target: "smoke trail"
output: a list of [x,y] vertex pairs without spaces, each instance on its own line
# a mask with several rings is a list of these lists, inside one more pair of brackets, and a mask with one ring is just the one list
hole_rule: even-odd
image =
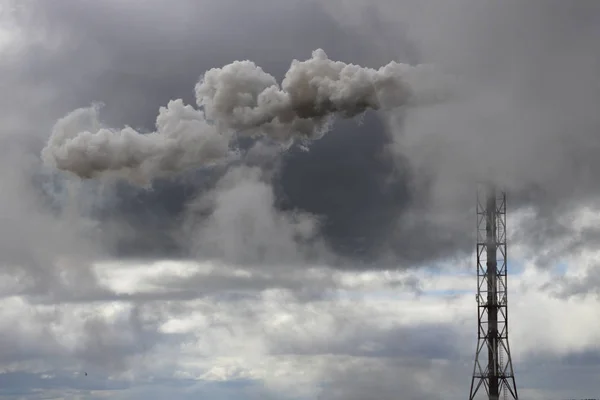
[[414,66],[392,62],[376,70],[329,59],[323,50],[317,49],[307,61],[294,60],[280,87],[275,78],[251,61],[236,61],[221,68],[215,68],[206,72],[195,88],[198,110],[178,100],[170,101],[167,106],[160,109],[155,132],[143,134],[129,127],[119,130],[102,127],[98,119],[98,106],[76,110],[57,122],[47,145],[41,153],[46,163],[62,170],[69,171],[84,179],[107,174],[119,175],[134,182],[145,183],[158,176],[180,171],[187,168],[217,162],[234,155],[229,149],[228,143],[233,134],[264,136],[282,143],[290,143],[292,139],[315,140],[324,134],[335,116],[346,118],[356,116],[370,109],[388,109],[437,101],[445,94],[443,90],[439,90],[435,72],[427,66]]

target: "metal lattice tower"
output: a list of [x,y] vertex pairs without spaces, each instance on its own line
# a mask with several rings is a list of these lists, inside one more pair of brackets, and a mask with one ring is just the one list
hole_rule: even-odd
[[478,338],[469,399],[474,400],[483,386],[489,400],[510,399],[518,400],[508,338],[507,277],[506,209],[506,194],[498,191],[491,185],[479,187],[477,191],[477,280]]

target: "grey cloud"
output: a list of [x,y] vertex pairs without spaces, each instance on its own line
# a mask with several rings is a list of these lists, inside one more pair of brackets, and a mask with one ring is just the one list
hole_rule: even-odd
[[[64,0],[51,5],[34,2],[40,19],[34,29],[53,34],[61,45],[56,49],[43,49],[33,58],[32,53],[26,53],[23,63],[29,67],[19,73],[25,83],[35,76],[62,100],[50,108],[55,116],[62,116],[68,109],[88,105],[93,101],[104,102],[102,113],[105,122],[112,126],[130,125],[143,130],[151,130],[158,107],[172,98],[181,98],[191,102],[193,85],[205,70],[237,59],[250,58],[279,77],[293,58],[308,57],[315,48],[323,46],[331,57],[374,67],[390,59],[382,48],[375,48],[361,36],[341,26],[316,3],[301,2],[267,7],[250,6],[242,12],[238,3],[235,14],[229,13],[233,4],[214,5],[185,2],[177,9],[166,9],[163,3],[157,2],[144,10],[143,18],[131,18],[134,11],[109,2],[90,5]],[[304,211],[319,213],[318,217],[326,220],[326,235],[337,251],[349,254],[366,252],[372,255],[379,251],[378,242],[389,228],[376,226],[388,215],[396,215],[403,202],[401,190],[403,176],[390,171],[391,163],[385,159],[385,144],[389,141],[375,117],[369,117],[369,122],[362,128],[353,123],[339,127],[336,141],[349,149],[346,159],[361,186],[355,185],[359,197],[372,196],[373,200],[364,200],[348,207],[343,214],[337,206],[323,208],[310,199],[310,193],[317,193],[318,187],[307,187],[303,194],[288,184],[274,182],[278,203],[285,209],[305,207]],[[192,179],[155,183],[151,193],[122,187],[115,192],[107,190],[102,194],[108,205],[99,219],[104,245],[118,255],[137,257],[185,256],[174,238],[186,203],[207,187],[205,175],[219,176],[222,172],[200,171]],[[330,170],[331,178],[338,181],[350,179],[350,171],[327,165],[328,161],[337,158],[337,149],[330,145],[316,143],[310,153],[321,154],[309,160]],[[287,165],[278,177],[302,172],[301,156],[296,155],[280,165]],[[371,179],[380,182],[375,189],[367,182]],[[190,21],[188,16],[197,12],[198,20]],[[152,23],[158,21],[166,28],[157,29]],[[370,155],[360,154],[367,144]],[[40,124],[39,130],[48,130],[49,125]],[[370,227],[366,233],[360,228],[367,223]],[[341,134],[346,134],[351,138],[345,142]],[[393,182],[384,188],[383,181]],[[369,219],[377,213],[376,222]],[[271,35],[276,27],[279,35]],[[289,193],[279,190],[283,185]],[[352,144],[359,136],[361,141]],[[399,205],[393,204],[400,197]]]
[[[465,0],[452,2],[433,2],[424,7],[420,2],[408,1],[394,3],[376,2],[373,6],[384,21],[397,21],[398,33],[405,33],[419,50],[419,62],[431,62],[459,75],[466,92],[455,101],[408,113],[390,128],[394,135],[395,150],[406,157],[414,178],[409,183],[411,197],[418,206],[407,210],[405,218],[399,218],[399,232],[404,232],[407,223],[414,220],[415,236],[399,234],[391,240],[414,238],[413,251],[419,252],[420,243],[437,243],[442,253],[463,249],[473,240],[473,211],[475,182],[492,178],[509,192],[510,213],[524,206],[538,208],[538,218],[548,220],[522,226],[519,238],[536,238],[537,249],[555,246],[557,237],[544,242],[544,235],[535,230],[544,222],[550,228],[552,220],[587,202],[596,203],[599,195],[596,177],[600,171],[597,154],[599,149],[598,132],[600,120],[596,111],[600,102],[598,65],[600,52],[595,44],[600,16],[600,8],[594,1],[573,4],[556,1],[495,1],[484,3]],[[553,228],[562,241],[568,241],[575,232],[568,226],[561,234]],[[355,2],[357,26],[365,24],[359,2]]]
[[[20,372],[16,375],[4,374],[0,379],[10,380],[12,384],[2,385],[3,390],[58,390],[64,393],[75,389],[109,390],[111,386],[117,385],[114,389],[122,390],[125,383],[120,377],[143,359],[157,346],[172,343],[173,337],[160,333],[155,323],[154,311],[150,308],[134,308],[130,314],[120,312],[112,317],[105,315],[98,309],[94,309],[89,304],[85,307],[53,306],[35,306],[23,301],[4,301],[3,306],[12,310],[3,310],[0,326],[2,337],[0,344],[0,354],[4,371]],[[49,375],[42,378],[38,375]],[[88,371],[88,377],[83,373]]]
[[575,217],[580,208],[563,207],[554,208],[542,207],[536,209],[529,215],[521,220],[518,227],[512,229],[511,242],[517,244],[526,257],[536,262],[538,266],[546,268],[556,267],[558,263],[562,262],[570,256],[576,256],[582,252],[596,247],[600,241],[600,230],[594,226],[579,227],[575,222]]
[[[464,397],[470,383],[468,379],[472,372],[471,362],[437,363],[432,360],[426,361],[418,360],[397,362],[393,360],[363,360],[351,362],[340,362],[331,365],[325,374],[327,384],[323,385],[321,399],[329,399],[360,400],[365,398],[392,399],[459,399]],[[598,370],[597,365],[568,365],[559,358],[550,356],[521,362],[517,366],[517,385],[520,397],[531,399],[566,398],[594,398],[596,389],[593,383]],[[563,359],[568,359],[573,356],[567,356]]]
[[[472,226],[469,222],[474,181],[488,175],[487,168],[493,168],[496,178],[511,192],[511,204],[570,205],[595,195],[595,164],[598,92],[595,87],[596,70],[590,67],[599,59],[593,43],[597,6],[588,4],[492,2],[484,7],[467,0],[451,5],[439,3],[427,14],[412,1],[395,4],[391,13],[383,3],[375,3],[358,19],[363,27],[353,34],[351,25],[333,19],[349,9],[329,17],[317,3],[294,3],[262,8],[249,7],[242,13],[230,14],[229,3],[220,6],[186,3],[173,10],[156,1],[139,19],[132,19],[133,8],[120,8],[110,2],[88,6],[65,0],[51,6],[37,5],[47,21],[40,28],[54,33],[65,42],[56,53],[42,52],[51,68],[41,71],[42,63],[29,60],[21,76],[58,76],[51,88],[61,87],[62,109],[95,100],[105,102],[106,121],[117,126],[125,124],[150,130],[158,106],[173,98],[191,99],[191,86],[205,69],[249,57],[278,76],[292,59],[323,46],[332,57],[372,65],[389,52],[407,61],[431,61],[463,76],[471,91],[465,100],[432,107],[400,117],[401,124],[392,128],[393,138],[374,122],[363,128],[341,123],[330,138],[313,144],[308,154],[285,154],[276,183],[279,207],[313,212],[321,219],[328,244],[342,254],[376,259],[382,264],[417,264],[471,249]],[[160,253],[171,256],[180,251],[172,238],[185,203],[193,198],[175,184],[158,185],[151,196],[130,192],[132,197],[145,199],[141,207],[124,195],[113,215],[122,221],[104,225],[108,232],[122,232],[110,245],[121,254]],[[348,146],[358,155],[348,160],[356,180],[341,164],[341,149]],[[371,132],[363,144],[352,140],[361,129]],[[316,164],[325,172],[317,179],[308,179]],[[338,184],[322,189],[324,182],[352,182],[353,186]],[[297,23],[300,14],[314,22],[309,26]],[[397,162],[392,167],[390,149],[395,146]],[[187,16],[196,12],[201,23],[192,23]],[[144,216],[129,212],[130,208],[145,209]],[[300,176],[298,187],[287,176]],[[444,18],[434,25],[430,21],[443,13]],[[358,172],[359,159],[364,165],[364,174]],[[272,34],[274,27],[282,28],[274,38]],[[385,38],[398,37],[396,45]],[[377,30],[370,21],[382,22]],[[401,23],[391,24],[391,14]],[[90,62],[65,62],[74,58]],[[554,87],[560,96],[547,92]],[[369,147],[369,156],[359,153]],[[539,190],[532,198],[532,186]]]
[[84,321],[81,344],[75,349],[74,356],[93,370],[100,370],[113,373],[131,368],[129,364],[135,356],[140,356],[149,351],[153,345],[160,342],[161,336],[157,331],[157,327],[144,322],[142,311],[135,306],[126,318],[121,318],[116,321],[111,321],[101,315],[92,315]]
[[[353,60],[365,59],[364,51],[368,44],[338,26],[321,8],[316,2],[290,2],[278,5],[268,0],[250,4],[227,1],[221,3],[182,1],[176,8],[159,1],[148,2],[142,13],[135,5],[125,6],[112,2],[87,4],[71,0],[61,0],[50,5],[45,2],[36,4],[44,18],[46,29],[59,33],[65,43],[56,59],[56,67],[67,80],[62,83],[73,82],[73,76],[81,76],[81,84],[75,87],[79,103],[97,101],[105,103],[107,119],[110,124],[152,128],[158,107],[173,98],[181,98],[191,104],[194,85],[203,72],[213,67],[219,67],[234,60],[251,59],[261,65],[265,65],[268,71],[279,77],[289,66],[289,62],[302,54],[307,56],[320,45],[331,50],[331,57],[338,58],[358,52]],[[306,19],[311,21],[310,26],[305,24]],[[64,66],[70,71],[65,73]]]
[[0,389],[0,397],[7,399],[20,399],[25,397],[31,399],[42,399],[59,398],[65,395],[79,396],[86,395],[86,398],[95,399],[101,398],[101,396],[97,397],[92,393],[102,391],[109,391],[115,392],[121,390],[127,389],[128,385],[126,382],[98,380],[91,377],[87,377],[82,374],[65,374],[67,373],[56,374],[56,371],[48,371],[47,373],[7,372],[0,374],[0,382],[2,389]]
[[[312,299],[323,296],[323,292],[335,285],[331,279],[311,279],[305,275],[276,272],[272,273],[257,273],[247,272],[247,276],[243,277],[222,274],[217,271],[209,275],[199,274],[191,277],[171,279],[157,278],[156,282],[166,289],[170,289],[164,297],[173,300],[186,298],[191,299],[201,298],[207,296],[218,296],[228,293],[233,297],[240,296],[244,297],[244,292],[249,296],[261,291],[276,288],[291,290],[297,296]],[[161,294],[150,294],[148,298],[158,298],[163,297]],[[135,299],[139,296],[131,296]]]
[[[464,380],[464,376],[468,376],[468,369],[462,366],[441,364],[437,365],[430,361],[424,361],[419,359],[398,361],[394,360],[369,360],[359,359],[352,362],[342,362],[331,365],[324,376],[325,382],[319,398],[328,399],[361,400],[367,398],[377,398],[382,400],[395,399],[409,399],[420,400],[461,398],[464,394],[465,388],[460,382]],[[426,373],[428,377],[433,377],[433,382],[424,377]]]
[[2,255],[0,261],[4,272],[10,274],[16,285],[7,290],[12,294],[33,294],[49,296],[64,291],[66,287],[73,285],[74,290],[92,289],[95,285],[94,278],[89,271],[90,262],[101,253],[93,240],[94,235],[87,227],[88,220],[79,218],[77,197],[75,191],[70,191],[71,195],[65,204],[64,213],[53,213],[51,209],[46,207],[34,185],[32,176],[39,165],[32,157],[12,149],[2,152],[3,167],[0,177],[3,194],[0,200],[0,217],[3,221],[0,244]]
[[332,247],[341,253],[353,256],[358,265],[361,259],[367,260],[391,245],[407,249],[400,243],[388,243],[389,234],[394,228],[394,222],[410,204],[410,195],[407,182],[410,171],[400,168],[390,159],[390,154],[386,148],[390,141],[377,115],[367,115],[360,126],[354,121],[339,121],[332,132],[311,145],[310,151],[293,149],[283,156],[281,169],[277,175],[276,188],[280,196],[281,208],[286,209],[299,208],[320,217],[322,221],[322,231]]
[[271,353],[276,354],[291,354],[314,355],[323,354],[363,358],[400,359],[415,359],[444,360],[450,362],[457,362],[464,361],[464,343],[459,340],[460,334],[455,327],[445,324],[425,324],[413,326],[388,328],[371,327],[367,331],[363,320],[352,320],[341,315],[335,315],[336,325],[333,329],[335,341],[330,337],[298,337],[289,333],[284,336],[275,336],[270,338]]
[[[57,371],[64,365],[52,359],[54,378],[43,382],[38,374],[23,373],[22,383],[17,375],[7,375],[6,379],[14,378],[15,392],[20,391],[21,395],[35,389],[55,390],[65,395],[72,393],[84,395],[110,390],[114,398],[159,398],[166,395],[175,398],[190,398],[200,396],[285,399],[294,396],[287,390],[283,390],[248,379],[232,379],[221,383],[187,379],[176,374],[182,368],[178,361],[189,362],[190,358],[205,364],[194,371],[198,374],[204,368],[210,368],[210,358],[234,351],[243,355],[246,348],[251,352],[250,358],[256,356],[255,346],[264,347],[264,359],[284,355],[296,357],[318,371],[316,385],[322,399],[362,399],[370,395],[378,398],[435,399],[458,399],[464,397],[472,367],[472,335],[462,335],[462,328],[449,324],[426,324],[401,327],[398,322],[378,316],[360,302],[352,304],[343,301],[303,303],[291,300],[288,294],[269,297],[258,295],[234,298],[225,296],[221,293],[198,301],[165,301],[149,302],[115,319],[98,320],[97,316],[84,326],[85,337],[81,338],[90,348],[83,359],[75,363],[78,374],[72,374],[73,366],[66,372]],[[549,388],[548,380],[580,397],[588,392],[599,360],[591,349],[583,353],[567,354],[561,361],[528,354],[518,360],[519,388],[528,388],[525,394],[548,395],[556,389]],[[184,334],[157,334],[157,327],[187,319],[192,324]],[[129,367],[136,379],[126,381],[115,376],[115,368],[123,366],[114,362],[115,357],[129,358]],[[582,371],[582,378],[569,375],[574,371]],[[274,324],[276,316],[289,316]],[[283,370],[289,356],[281,359]],[[197,348],[187,348],[188,343],[196,343]],[[39,336],[32,343],[44,343]],[[88,371],[88,377],[82,377],[80,371]],[[49,354],[37,354],[49,360]],[[310,361],[311,357],[319,358],[319,362]],[[74,311],[64,310],[65,315]],[[75,382],[86,378],[90,381]]]
[[[560,276],[552,281],[541,286],[542,289],[561,299],[567,299],[573,297],[600,296],[600,269],[597,264],[593,264],[588,267],[587,271],[579,276]],[[592,243],[597,243],[597,235],[595,241],[584,241],[582,245],[587,247]]]
[[[557,397],[562,398],[595,398],[597,389],[592,383],[600,368],[598,364],[598,350],[589,349],[584,352],[575,352],[559,355],[541,354],[530,358],[520,364],[518,372],[522,379],[531,382],[531,388],[539,388],[538,393],[546,397],[539,396],[539,398]],[[548,379],[548,375],[563,376],[559,379]],[[534,391],[530,389],[520,395],[527,395]]]
[[[269,222],[298,213],[318,220],[326,247],[353,258],[344,267],[364,267],[363,260],[383,258],[377,266],[419,264],[472,249],[473,217],[469,205],[474,201],[473,181],[489,172],[479,167],[485,162],[498,167],[498,180],[509,189],[513,207],[535,205],[540,213],[514,236],[536,247],[551,247],[574,252],[598,240],[593,231],[582,235],[572,247],[561,242],[573,232],[569,226],[556,225],[557,217],[586,200],[596,201],[598,166],[597,20],[600,13],[596,3],[538,2],[437,2],[423,10],[408,1],[394,5],[394,12],[378,13],[376,3],[367,26],[387,20],[385,32],[365,28],[356,34],[351,26],[339,24],[325,13],[318,4],[302,2],[218,2],[182,2],[177,9],[158,2],[124,12],[122,2],[59,1],[37,1],[33,33],[45,33],[59,45],[31,44],[18,58],[0,63],[0,82],[5,96],[0,101],[2,164],[0,211],[3,220],[0,249],[3,268],[19,280],[4,295],[25,294],[42,303],[108,301],[139,303],[158,309],[144,318],[137,316],[114,323],[95,317],[83,332],[82,346],[75,355],[55,349],[36,348],[28,336],[8,336],[0,347],[7,360],[42,358],[53,361],[74,357],[101,368],[129,366],[127,362],[148,356],[147,349],[181,339],[157,333],[165,302],[201,298],[203,289],[264,289],[269,286],[298,287],[300,278],[256,276],[250,281],[213,278],[163,282],[172,291],[166,294],[116,295],[99,287],[89,266],[93,260],[115,257],[210,257],[257,266],[315,260],[299,251],[294,240],[294,223],[264,225],[261,215]],[[55,178],[39,173],[38,155],[54,121],[71,110],[98,101],[106,102],[103,115],[109,126],[131,125],[142,130],[151,130],[158,107],[175,97],[191,102],[194,82],[205,69],[250,57],[279,78],[292,58],[308,57],[316,47],[323,47],[331,57],[375,67],[395,57],[408,62],[432,61],[464,76],[476,89],[473,98],[396,117],[400,122],[389,129],[379,124],[379,116],[368,114],[362,126],[352,121],[338,124],[330,135],[312,145],[308,154],[296,148],[264,165],[255,158],[248,162],[263,169],[261,188],[251,203],[216,204],[210,200],[226,170],[194,171],[173,181],[158,181],[150,192],[122,185],[104,188],[92,184],[62,193],[50,184]],[[322,398],[364,398],[379,392],[382,398],[437,398],[439,389],[418,384],[421,372],[434,370],[455,398],[465,395],[462,383],[472,367],[451,368],[428,362],[399,366],[392,361],[370,360],[362,364],[332,366],[324,375],[331,381],[323,390]],[[221,233],[239,237],[239,233],[215,218],[202,219],[190,204],[208,198],[207,213],[222,206],[228,212],[246,212],[251,218],[249,247],[232,249],[210,237],[210,226],[222,226]],[[211,248],[202,240],[182,249],[181,227],[187,211],[196,215],[191,232],[213,239]],[[261,252],[273,235],[281,246]],[[303,345],[279,343],[283,347],[303,350]],[[81,215],[98,226],[82,225]],[[56,316],[41,319],[49,325]],[[64,199],[77,193],[74,203]],[[390,24],[389,16],[402,20]],[[387,338],[372,334],[380,342]]]
[[126,399],[137,398],[151,400],[161,400],[165,398],[174,398],[178,400],[192,400],[200,398],[208,398],[216,400],[226,400],[243,396],[244,399],[255,400],[274,400],[293,399],[292,393],[288,396],[275,394],[259,382],[244,380],[240,380],[236,382],[199,382],[195,380],[186,381],[182,379],[176,379],[168,380],[157,380],[154,384],[144,385],[114,396],[115,399]]

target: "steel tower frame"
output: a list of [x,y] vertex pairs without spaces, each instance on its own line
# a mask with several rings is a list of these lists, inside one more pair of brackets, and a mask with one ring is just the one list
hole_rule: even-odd
[[492,185],[485,184],[477,187],[477,293],[476,297],[478,313],[478,337],[469,400],[473,400],[482,386],[490,400],[497,400],[501,398],[518,400],[508,336],[507,277],[506,205],[506,193],[498,190]]

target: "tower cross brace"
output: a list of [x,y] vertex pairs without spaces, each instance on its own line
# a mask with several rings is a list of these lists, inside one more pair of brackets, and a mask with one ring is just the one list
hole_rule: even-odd
[[476,297],[478,314],[478,337],[469,400],[474,400],[482,387],[489,400],[497,400],[501,398],[518,400],[508,336],[507,277],[506,207],[506,193],[497,191],[493,185],[481,185],[477,191],[477,293]]

